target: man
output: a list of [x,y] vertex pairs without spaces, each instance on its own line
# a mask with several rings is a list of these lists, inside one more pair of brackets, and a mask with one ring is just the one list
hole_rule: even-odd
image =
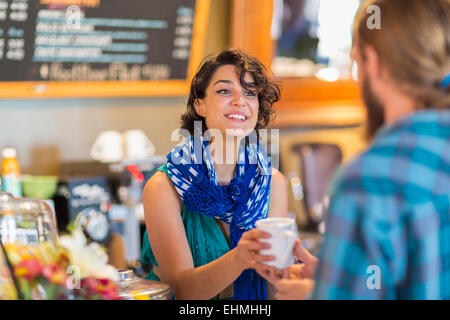
[[[368,116],[368,133],[372,141],[368,149],[344,168],[333,184],[324,240],[319,253],[319,260],[307,253],[298,241],[295,253],[304,265],[293,265],[290,276],[279,279],[272,270],[257,267],[258,271],[278,288],[277,299],[302,299],[310,294],[312,299],[450,299],[450,30],[450,0],[371,0],[363,2],[355,18],[352,54],[358,66],[358,76]],[[375,5],[380,9],[381,29],[369,28],[367,22],[374,12],[368,7]]]

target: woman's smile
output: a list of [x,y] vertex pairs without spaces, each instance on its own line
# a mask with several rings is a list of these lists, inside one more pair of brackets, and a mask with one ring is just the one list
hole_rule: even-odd
[[229,114],[224,115],[229,119],[230,119],[234,121],[240,122],[244,122],[248,120],[248,116],[240,112],[233,112]]

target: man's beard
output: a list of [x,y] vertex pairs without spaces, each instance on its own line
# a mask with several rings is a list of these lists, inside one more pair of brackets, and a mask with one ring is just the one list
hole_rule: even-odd
[[365,106],[367,113],[367,128],[366,132],[368,139],[372,139],[375,134],[379,128],[383,126],[385,121],[384,118],[384,112],[382,104],[378,98],[376,97],[371,88],[370,82],[366,76],[362,82],[362,96]]

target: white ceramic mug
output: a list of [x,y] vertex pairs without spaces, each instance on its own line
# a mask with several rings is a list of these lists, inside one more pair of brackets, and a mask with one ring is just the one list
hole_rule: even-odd
[[261,250],[260,253],[264,255],[271,255],[275,256],[275,260],[265,262],[266,265],[272,266],[278,269],[283,269],[288,267],[294,263],[294,259],[293,250],[297,236],[295,220],[290,218],[269,218],[256,221],[256,228],[271,234],[271,238],[262,238],[258,241],[270,243],[271,248]]
[[126,157],[129,159],[144,159],[150,157],[154,154],[155,150],[153,143],[149,140],[145,133],[141,130],[136,129],[134,130],[129,130],[124,133],[124,137],[126,153]]
[[120,132],[109,130],[101,133],[96,139],[91,149],[91,157],[95,160],[106,162],[110,162],[119,161],[123,159],[122,136]]

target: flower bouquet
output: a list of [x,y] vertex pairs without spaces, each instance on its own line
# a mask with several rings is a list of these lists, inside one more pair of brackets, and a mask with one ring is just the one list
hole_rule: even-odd
[[20,246],[15,244],[7,243],[4,247],[13,271],[21,298],[26,299],[43,299],[47,300],[66,299],[120,299],[117,284],[118,274],[115,268],[107,263],[108,257],[103,247],[94,242],[88,244],[82,230],[75,229],[71,234],[59,237],[56,243],[42,243],[38,245],[33,245]]

